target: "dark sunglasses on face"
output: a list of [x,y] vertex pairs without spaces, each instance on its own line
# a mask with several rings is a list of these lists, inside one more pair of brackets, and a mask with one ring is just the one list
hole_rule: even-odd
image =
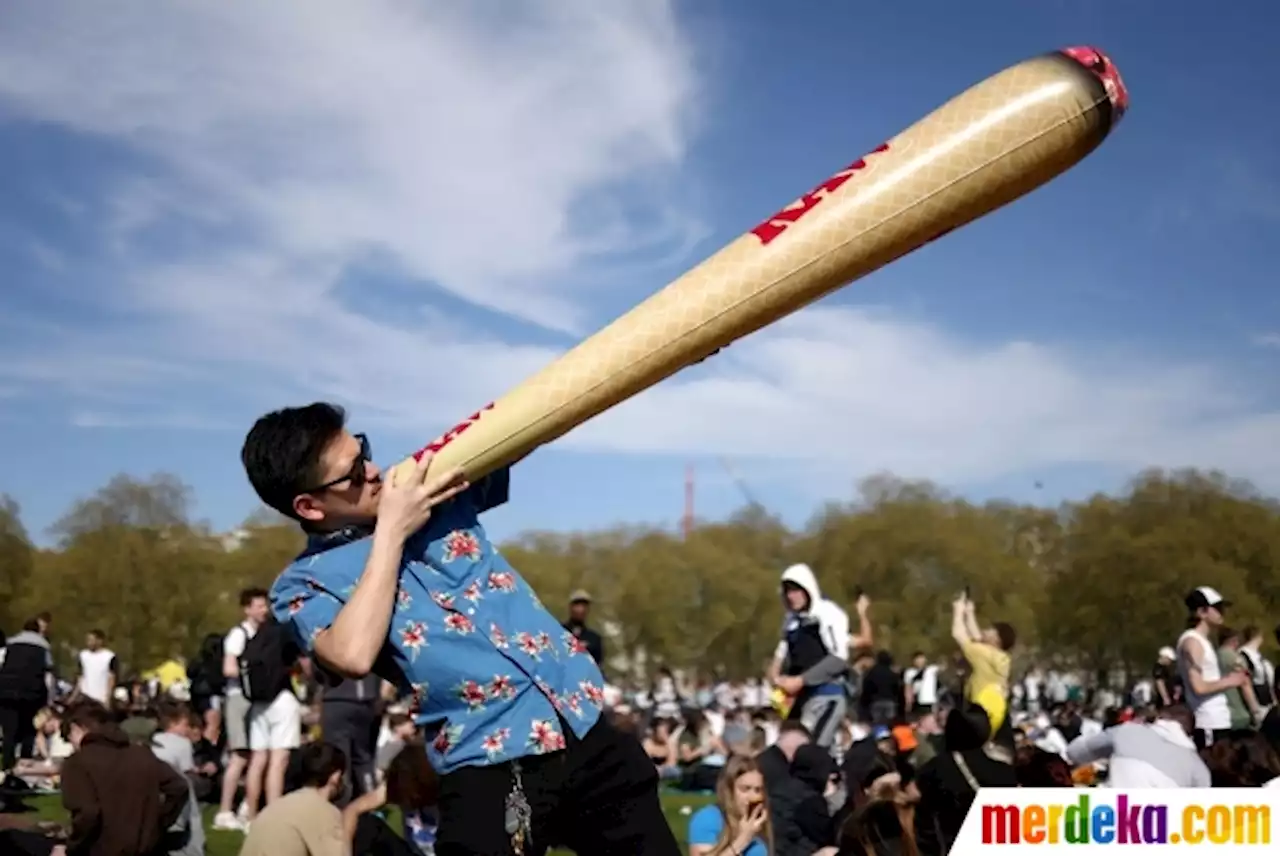
[[360,443],[360,450],[349,471],[340,477],[302,491],[300,493],[317,493],[337,486],[345,482],[350,482],[350,487],[357,489],[363,487],[367,480],[367,465],[371,460],[371,445],[366,435],[361,433],[353,435]]

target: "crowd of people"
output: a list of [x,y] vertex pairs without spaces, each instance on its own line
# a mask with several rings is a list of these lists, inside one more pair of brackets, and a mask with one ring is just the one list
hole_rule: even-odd
[[[1200,587],[1187,596],[1188,627],[1176,644],[1158,652],[1151,672],[1118,685],[1070,670],[1030,667],[1012,680],[1013,627],[979,628],[971,600],[957,598],[952,623],[955,650],[933,657],[917,651],[904,667],[876,647],[870,599],[858,597],[854,628],[832,601],[812,609],[819,592],[812,570],[795,566],[781,580],[788,618],[776,656],[761,676],[736,683],[658,670],[650,681],[605,685],[607,715],[617,731],[634,737],[667,789],[714,797],[680,829],[692,856],[947,853],[979,787],[1150,787],[1275,786],[1280,783],[1280,721],[1270,712],[1278,689],[1257,628],[1237,632],[1222,625],[1226,604],[1214,590]],[[49,640],[51,616],[41,615],[7,638],[0,673],[0,732],[4,747],[4,798],[18,802],[36,792],[60,793],[70,821],[62,828],[45,828],[12,814],[0,832],[4,853],[204,854],[204,806],[216,806],[212,829],[242,834],[242,854],[433,854],[440,786],[407,699],[379,677],[326,680],[271,619],[268,592],[251,588],[240,595],[243,619],[223,635],[211,637],[180,673],[125,680],[101,630],[88,633],[71,682],[55,676]],[[604,641],[589,625],[590,594],[575,591],[564,626],[603,660]],[[399,807],[400,829],[385,824],[389,806]]]
[[[486,536],[478,516],[509,499],[509,467],[470,484],[460,471],[434,472],[429,451],[396,479],[383,480],[366,436],[349,432],[340,408],[319,404],[269,413],[252,426],[241,453],[247,476],[264,503],[300,523],[307,547],[269,589],[241,593],[242,621],[209,639],[191,661],[125,682],[104,633],[89,633],[72,683],[54,677],[50,616],[39,616],[6,640],[0,672],[5,800],[20,800],[32,790],[59,791],[69,820],[53,831],[0,812],[4,852],[88,856],[199,856],[206,848],[202,804],[213,806],[212,828],[242,837],[242,856],[338,856],[342,854],[533,856],[556,846],[592,856],[677,856],[736,856],[948,854],[980,787],[1270,786],[1280,778],[1274,670],[1260,652],[1261,632],[1223,627],[1228,604],[1213,588],[1199,587],[1186,596],[1187,627],[1159,656],[1149,677],[1084,676],[1070,669],[1031,667],[1013,678],[1018,631],[1006,622],[981,623],[967,590],[952,603],[949,651],[915,652],[904,669],[878,644],[871,599],[859,593],[850,614],[822,592],[814,569],[798,564],[781,572],[779,591],[785,616],[776,650],[757,680],[687,682],[663,669],[644,687],[606,681],[606,642],[589,627],[591,595],[576,591],[565,619],[552,614]],[[668,824],[661,799],[667,789],[708,796],[680,829]]]

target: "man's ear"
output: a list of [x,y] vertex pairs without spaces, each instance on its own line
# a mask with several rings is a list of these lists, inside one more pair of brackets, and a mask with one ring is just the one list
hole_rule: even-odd
[[324,511],[318,499],[313,494],[300,494],[293,499],[292,507],[295,514],[299,519],[312,522],[319,522],[325,517]]

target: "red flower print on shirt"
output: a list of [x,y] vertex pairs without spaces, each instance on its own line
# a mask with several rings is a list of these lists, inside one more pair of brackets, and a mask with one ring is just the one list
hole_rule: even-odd
[[445,755],[453,748],[457,746],[463,732],[463,726],[459,725],[448,725],[442,726],[432,743],[433,748],[441,755]]
[[460,613],[454,612],[447,615],[444,620],[445,627],[447,631],[455,632],[461,635],[468,635],[474,632],[475,628],[471,619]]
[[465,589],[462,596],[473,604],[482,599],[481,585],[479,580],[474,580]]
[[565,706],[574,714],[579,717],[583,716],[582,703],[582,695],[578,692],[571,692],[564,701]]
[[488,695],[491,699],[499,699],[508,700],[513,699],[516,695],[516,691],[514,685],[510,676],[500,675],[495,675],[489,684],[487,689]]
[[305,603],[306,598],[302,595],[297,595],[290,600],[288,606],[288,611],[290,616],[297,615],[302,609]]
[[455,692],[460,700],[466,703],[471,713],[482,710],[487,697],[486,688],[476,680],[466,680],[455,687]]
[[506,740],[510,737],[510,728],[499,728],[484,737],[482,741],[482,747],[488,756],[490,760],[493,760],[503,752]]
[[443,561],[447,563],[454,561],[459,558],[464,558],[474,562],[481,558],[482,552],[479,540],[472,534],[464,530],[456,530],[448,535],[445,539],[443,554]]
[[546,651],[551,651],[555,653],[553,640],[549,633],[542,631],[537,636],[537,641],[540,649]]
[[508,648],[508,639],[499,626],[495,623],[491,623],[489,633],[489,637],[492,645],[499,649],[504,649]]
[[546,681],[541,678],[535,678],[535,686],[539,689],[558,712],[562,711],[562,700],[559,696]]
[[402,612],[408,610],[412,604],[412,595],[406,589],[400,588],[397,593],[397,597],[396,606],[397,610]]
[[455,609],[455,599],[453,595],[439,590],[433,590],[430,594],[432,600],[442,609],[451,610]]
[[541,660],[539,655],[541,648],[537,639],[533,634],[526,632],[521,632],[517,634],[516,640],[518,647],[527,655],[536,660]]
[[399,632],[401,645],[410,652],[410,658],[415,661],[420,650],[427,645],[427,628],[424,622],[407,621]]
[[506,593],[514,592],[516,589],[516,582],[514,574],[510,572],[490,572],[488,576],[488,589],[492,591],[498,591]]
[[562,634],[562,639],[570,657],[577,655],[588,653],[586,645],[579,637],[569,631]]
[[556,728],[553,722],[544,720],[532,720],[531,727],[528,739],[528,745],[535,753],[540,754],[560,750],[565,747],[565,740],[563,736]]
[[598,687],[589,681],[580,681],[579,688],[593,705],[598,708],[603,708],[604,695],[602,688]]

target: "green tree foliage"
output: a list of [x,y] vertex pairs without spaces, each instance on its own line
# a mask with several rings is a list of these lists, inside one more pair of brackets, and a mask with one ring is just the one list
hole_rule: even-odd
[[[644,670],[660,665],[740,676],[759,674],[777,642],[782,611],[777,578],[784,567],[803,560],[815,569],[825,594],[850,610],[859,589],[871,595],[876,644],[904,658],[917,649],[937,654],[949,653],[949,601],[967,585],[978,603],[980,621],[1009,620],[1019,631],[1022,663],[1032,655],[1093,669],[1144,670],[1183,628],[1182,595],[1195,585],[1213,585],[1235,602],[1230,623],[1273,626],[1280,603],[1280,507],[1248,485],[1211,472],[1144,472],[1119,496],[1100,495],[1056,508],[966,501],[927,484],[879,476],[864,482],[851,502],[823,507],[802,531],[792,531],[761,507],[752,504],[726,521],[697,525],[687,538],[658,528],[623,527],[592,533],[528,533],[501,547],[555,613],[563,613],[570,591],[584,587],[595,597],[593,623],[607,630],[612,663]],[[119,475],[92,496],[75,503],[51,530],[55,548],[35,550],[22,527],[16,503],[0,499],[0,619],[7,630],[41,609],[54,614],[54,636],[64,659],[91,627],[104,630],[128,669],[143,670],[174,654],[192,656],[205,633],[223,631],[237,619],[239,589],[268,585],[302,546],[297,528],[270,512],[256,511],[233,533],[217,533],[191,516],[192,491],[176,478],[162,474],[141,480]]]
[[34,570],[36,553],[20,520],[20,508],[12,498],[6,495],[0,495],[0,632],[14,633],[23,619],[19,617],[18,608],[23,601]]

